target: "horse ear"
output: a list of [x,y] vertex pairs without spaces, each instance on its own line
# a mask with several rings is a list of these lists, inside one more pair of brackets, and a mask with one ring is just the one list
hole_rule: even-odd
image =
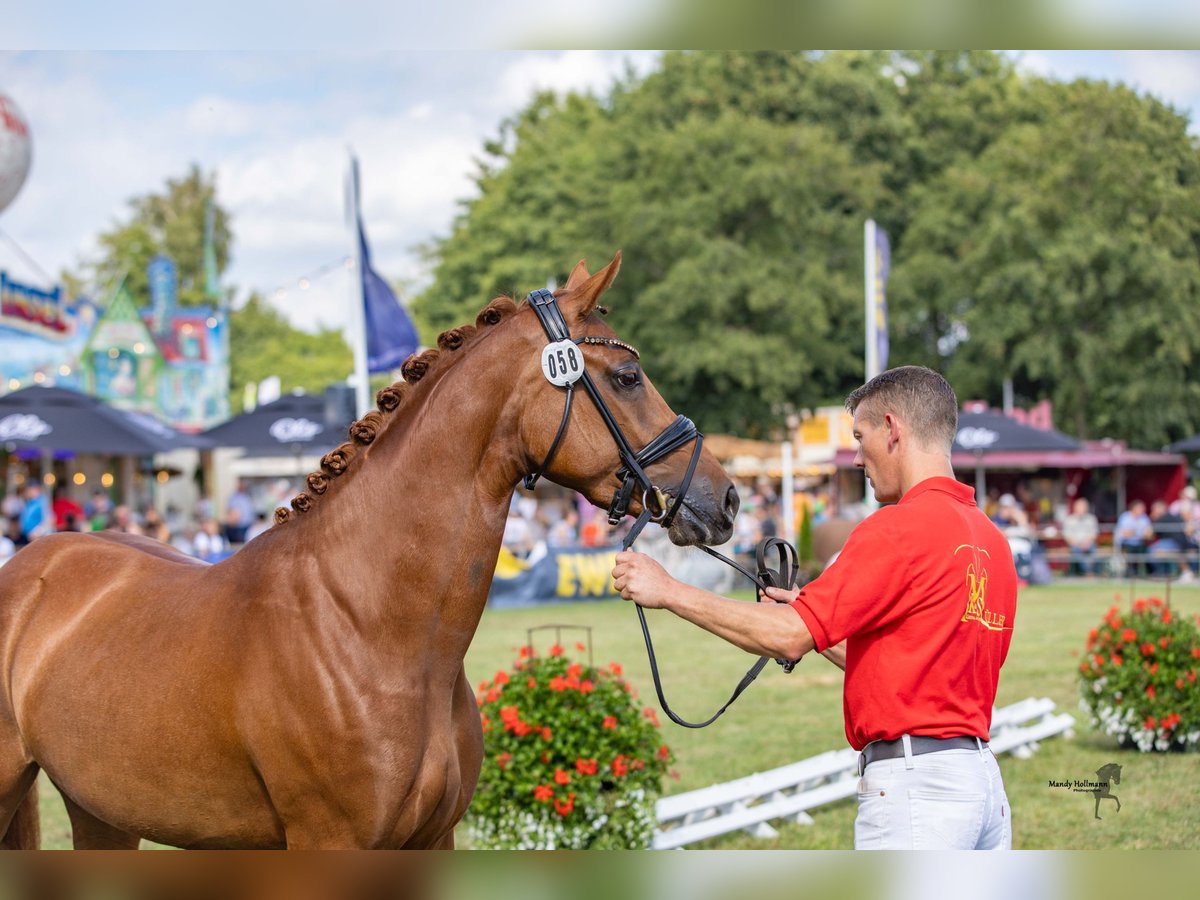
[[[564,304],[570,308],[576,319],[582,320],[593,312],[601,295],[610,287],[620,268],[621,254],[619,250],[611,262],[604,268],[589,277],[576,287],[572,288],[564,298]],[[573,271],[572,280],[576,277]],[[570,280],[567,287],[571,287]],[[576,272],[580,269],[577,265]]]
[[570,274],[565,286],[565,290],[574,290],[586,281],[589,276],[586,264],[586,260],[580,260]]

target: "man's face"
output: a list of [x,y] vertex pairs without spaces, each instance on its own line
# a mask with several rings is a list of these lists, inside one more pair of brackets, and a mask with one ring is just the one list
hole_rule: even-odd
[[886,417],[881,415],[876,422],[871,421],[870,401],[865,401],[855,410],[853,421],[853,434],[859,445],[854,461],[856,466],[860,467],[871,484],[876,500],[882,503],[893,502],[900,498],[900,481],[894,453],[889,453],[891,428]]

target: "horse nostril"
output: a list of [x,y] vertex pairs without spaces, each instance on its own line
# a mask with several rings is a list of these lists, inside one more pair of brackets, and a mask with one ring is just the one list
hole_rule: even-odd
[[740,499],[736,489],[732,484],[726,493],[724,512],[730,522],[735,518],[740,506]]

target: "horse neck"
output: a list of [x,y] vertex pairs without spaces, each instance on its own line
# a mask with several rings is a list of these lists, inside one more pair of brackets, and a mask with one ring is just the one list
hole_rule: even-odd
[[351,466],[306,513],[280,527],[280,538],[288,537],[287,555],[310,553],[320,571],[321,595],[345,610],[365,635],[392,635],[391,640],[428,642],[457,666],[466,651],[486,603],[512,494],[525,462],[509,406],[516,385],[513,360],[479,352],[454,361],[440,378],[432,372],[412,389],[401,407],[392,413],[372,444],[360,449]]

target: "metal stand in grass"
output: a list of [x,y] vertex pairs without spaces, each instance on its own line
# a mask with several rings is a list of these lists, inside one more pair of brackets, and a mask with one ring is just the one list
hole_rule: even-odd
[[555,644],[561,647],[562,643],[561,635],[563,630],[577,630],[586,632],[586,643],[589,667],[594,668],[594,663],[592,643],[592,627],[572,624],[546,624],[535,626],[527,629],[527,646],[532,649],[534,645],[533,640],[533,632],[554,629],[555,633]]

